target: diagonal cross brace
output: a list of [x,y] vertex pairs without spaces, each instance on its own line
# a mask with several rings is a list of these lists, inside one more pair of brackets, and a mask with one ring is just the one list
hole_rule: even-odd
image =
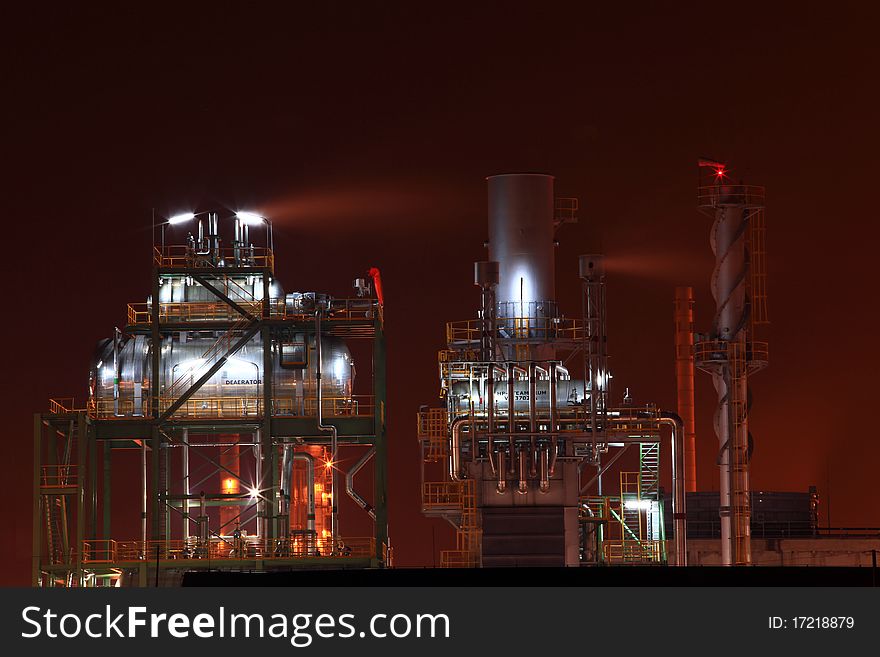
[[220,290],[209,283],[207,279],[200,275],[192,275],[192,278],[239,313],[247,318],[251,320],[256,320],[256,317]]
[[219,370],[231,356],[241,349],[260,329],[260,323],[254,323],[242,336],[236,343],[231,346],[227,352],[210,367],[204,375],[203,375],[174,402],[165,411],[158,419],[157,423],[161,425],[167,422],[169,418]]

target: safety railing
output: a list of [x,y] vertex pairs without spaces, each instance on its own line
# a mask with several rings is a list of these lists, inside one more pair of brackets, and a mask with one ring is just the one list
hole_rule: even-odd
[[207,542],[178,540],[118,541],[110,539],[94,539],[82,542],[82,562],[91,564],[162,560],[210,560],[215,561],[253,559],[265,560],[307,558],[370,558],[375,556],[375,537],[340,538],[334,542],[331,538],[301,536],[275,539],[248,536],[230,537],[213,537]]
[[112,563],[119,560],[118,544],[116,540],[110,539],[94,539],[83,542],[82,555],[83,562],[92,563]]
[[163,247],[154,247],[153,261],[155,265],[160,267],[193,269],[202,268],[217,268],[221,266],[230,267],[241,267],[268,268],[274,271],[274,256],[272,250],[264,247],[243,248],[237,249],[233,247],[222,247],[207,255],[200,255],[187,245],[168,245]]
[[[349,397],[340,397],[322,396],[322,415],[332,417],[365,416],[372,416],[374,412],[374,403],[375,397],[371,395],[357,395]],[[305,397],[303,401],[304,415],[314,417],[317,413],[318,405],[316,397]]]
[[434,408],[417,413],[417,437],[419,441],[423,441],[426,448],[423,455],[426,462],[437,462],[447,456],[448,419],[446,409]]
[[555,202],[554,222],[557,224],[574,223],[577,221],[577,212],[579,208],[579,202],[578,198],[572,197],[556,197]]
[[[192,301],[194,302],[159,302],[159,323],[184,322],[235,321],[243,316],[227,303],[221,301],[213,302]],[[356,298],[352,299],[332,299],[322,315],[323,322],[329,323],[328,331],[333,332],[332,326],[336,324],[373,322],[378,310],[378,301],[371,299]],[[288,305],[283,298],[269,299],[269,314],[271,318],[290,321],[313,322],[315,313],[314,306],[302,306]],[[127,305],[127,315],[128,325],[146,324],[151,322],[151,304],[144,302],[132,302]],[[252,315],[258,317],[262,315],[263,300],[236,300],[235,295],[231,295],[237,304]]]
[[423,482],[423,507],[426,509],[461,507],[464,498],[462,488],[461,482]]
[[[549,341],[582,341],[586,335],[583,321],[579,319],[552,317],[499,317],[496,321],[496,340],[503,342],[510,341],[542,342]],[[447,345],[451,349],[472,348],[481,341],[483,330],[482,320],[477,319],[448,322],[446,326]]]
[[[159,303],[159,323],[182,322],[236,321],[242,318],[242,314],[225,302],[175,302],[173,303]],[[146,303],[129,303],[127,311],[128,325],[145,324],[151,322],[151,305]],[[262,316],[263,301],[235,301],[240,307],[254,316]],[[283,310],[283,305],[273,298],[270,308],[275,315],[279,315]]]
[[440,553],[440,568],[476,568],[480,566],[480,559],[479,554],[471,550],[442,550]]
[[638,541],[634,540],[625,540],[621,541],[604,541],[602,547],[605,561],[609,563],[662,563],[665,552],[665,541],[655,540]]
[[50,488],[76,488],[78,477],[77,479],[78,472],[77,465],[41,465],[40,482],[41,487]]
[[448,419],[446,409],[440,408],[432,408],[424,411],[420,411],[417,415],[417,436],[419,440],[441,437],[445,440],[448,430]]
[[580,499],[579,508],[579,520],[583,522],[606,522],[610,519],[609,500],[607,497],[584,497]]
[[90,417],[103,419],[115,417],[146,417],[150,416],[150,410],[149,397],[143,397],[136,406],[133,399],[121,398],[117,400],[109,399],[91,399],[88,404],[87,411]]
[[713,184],[698,187],[697,196],[697,205],[701,208],[715,208],[729,206],[740,206],[744,208],[760,208],[765,206],[765,190],[764,186],[743,185]]
[[[200,419],[209,418],[228,418],[261,417],[263,413],[263,402],[261,397],[205,397],[203,398],[191,398],[185,401],[175,412],[172,417],[184,417]],[[171,405],[177,401],[177,397],[160,397],[160,413],[164,413]]]
[[[183,417],[201,419],[263,417],[263,400],[261,396],[243,397],[210,396],[190,398],[172,415],[176,418]],[[86,410],[90,417],[98,419],[128,419],[150,416],[150,406],[145,396],[136,407],[132,399],[91,399]],[[325,396],[322,401],[323,415],[327,417],[371,417],[374,413],[374,395],[356,395],[349,397],[337,397]],[[272,400],[272,417],[315,417],[317,409],[317,400],[314,396],[298,400],[292,397],[277,397]],[[161,396],[160,401],[160,412],[164,412],[176,401],[178,397]],[[51,411],[57,413],[69,411]]]
[[[697,365],[704,367],[714,364],[726,363],[730,361],[732,345],[739,344],[733,341],[717,340],[703,340],[694,343],[694,360]],[[748,341],[745,345],[745,360],[751,368],[765,364],[769,361],[769,343],[761,341]]]
[[49,413],[54,414],[64,414],[82,412],[86,410],[86,408],[78,407],[74,398],[51,398],[49,401]]

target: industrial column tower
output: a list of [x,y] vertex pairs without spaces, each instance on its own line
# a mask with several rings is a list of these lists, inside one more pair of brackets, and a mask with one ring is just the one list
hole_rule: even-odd
[[698,209],[714,219],[709,239],[716,259],[710,288],[717,304],[710,334],[696,336],[694,350],[696,366],[710,374],[719,399],[713,423],[719,444],[718,462],[720,469],[720,506],[722,563],[726,565],[747,565],[751,563],[749,466],[753,445],[748,423],[750,401],[748,377],[768,364],[768,343],[754,340],[755,326],[767,323],[764,233],[764,188],[745,184],[732,184],[726,164],[706,159],[699,161]]

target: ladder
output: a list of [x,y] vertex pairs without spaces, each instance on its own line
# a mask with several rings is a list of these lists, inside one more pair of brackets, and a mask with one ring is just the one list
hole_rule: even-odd
[[660,475],[660,443],[639,443],[640,454],[639,456],[640,468],[639,475],[640,479],[639,484],[641,499],[646,499],[655,500],[659,499]]

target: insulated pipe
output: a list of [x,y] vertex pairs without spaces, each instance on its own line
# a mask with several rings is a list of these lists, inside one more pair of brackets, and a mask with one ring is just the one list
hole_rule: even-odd
[[321,308],[315,311],[316,376],[317,398],[317,427],[321,432],[330,432],[331,444],[331,532],[334,548],[338,538],[338,501],[337,497],[338,485],[337,467],[338,441],[337,427],[323,424],[322,391],[322,363]]
[[147,481],[148,477],[147,466],[147,449],[146,445],[147,441],[141,438],[141,457],[142,501],[141,507],[142,525],[142,538],[144,549],[146,549],[148,518],[147,519],[148,501],[148,485]]
[[515,372],[516,366],[512,363],[508,363],[508,431],[509,435],[508,444],[509,466],[508,474],[513,475],[515,471],[514,437],[515,429],[515,404],[510,402],[514,399],[515,393]]
[[497,478],[496,489],[499,494],[505,494],[507,486],[505,468],[505,456],[506,452],[503,450],[499,450],[498,455],[498,461]]
[[680,566],[687,566],[687,535],[686,494],[685,447],[684,443],[685,427],[681,417],[671,412],[661,411],[659,420],[660,424],[671,427],[673,494],[673,517],[674,537],[676,549],[676,563]]
[[314,457],[308,453],[295,451],[295,446],[290,444],[284,444],[281,490],[285,498],[286,513],[288,519],[284,531],[284,536],[289,535],[290,523],[290,505],[293,462],[299,459],[307,464],[307,529],[312,537],[315,533],[316,502],[315,497],[315,468]]
[[234,239],[233,244],[234,260],[237,265],[241,263],[242,243],[242,229],[240,220],[236,217],[234,220]]
[[461,481],[461,462],[460,431],[461,427],[464,423],[469,422],[469,416],[458,416],[451,424],[451,444],[449,460],[449,471],[450,479],[454,481]]
[[557,397],[556,382],[558,367],[556,363],[551,363],[549,368],[550,388],[550,427],[551,438],[550,455],[547,473],[548,479],[554,475],[558,449],[558,438],[556,433],[557,425],[557,410],[556,406],[557,402]]
[[518,452],[519,462],[519,479],[517,492],[520,494],[527,494],[528,490],[527,469],[527,456],[525,450],[521,448]]
[[360,508],[367,512],[372,519],[376,517],[374,508],[361,496],[354,490],[354,478],[360,470],[369,460],[375,453],[375,446],[373,446],[362,455],[362,456],[346,474],[346,491],[350,498],[354,500]]
[[[487,440],[487,458],[493,477],[496,473],[496,469],[494,453],[494,444],[492,435],[495,429],[494,414],[494,388],[495,390],[494,380],[495,366],[493,365],[488,368],[487,393],[486,397],[487,407],[488,433]],[[476,447],[476,437],[474,436],[473,442]]]
[[536,403],[536,368],[534,363],[530,363],[528,367],[529,403],[529,429],[531,434],[530,441],[530,466],[529,473],[531,478],[537,477],[536,439],[537,425],[536,414],[537,416]]
[[206,498],[204,491],[200,492],[199,505],[199,516],[198,520],[199,534],[199,543],[204,547],[206,554],[210,554],[210,546],[208,545],[209,537]]
[[[748,423],[746,413],[741,407],[747,396],[747,381],[744,371],[734,371],[733,363],[727,362],[711,375],[717,392],[718,402],[715,418],[715,428],[719,444],[718,462],[720,469],[720,506],[722,561],[723,565],[747,565],[751,563],[749,474],[747,451]],[[712,330],[712,339],[736,344],[745,360],[745,325],[747,321],[746,284],[748,273],[745,244],[745,234],[748,227],[748,214],[746,208],[737,203],[736,188],[718,184],[719,201],[716,207],[715,219],[710,236],[710,241],[716,260],[711,287],[717,308]]]
[[550,487],[549,476],[549,459],[548,448],[544,448],[540,450],[539,457],[539,491],[542,493],[547,493]]
[[190,536],[190,529],[189,524],[190,520],[189,511],[189,495],[191,494],[190,483],[190,467],[188,435],[188,429],[184,428],[182,431],[182,446],[181,458],[183,481],[183,492],[186,496],[183,502],[184,507],[183,512],[183,517],[182,536],[184,544],[188,543]]
[[[254,433],[254,440],[253,451],[255,459],[257,476],[259,477],[259,473],[263,472],[263,467],[261,437],[261,430],[257,429]],[[265,529],[264,527],[265,517],[259,513],[259,501],[258,504],[258,512],[256,518],[256,532],[259,537],[265,537]],[[258,481],[257,488],[261,487],[261,482]]]
[[119,409],[120,377],[119,343],[121,332],[118,327],[114,327],[113,348],[113,361],[114,375],[113,388],[114,410],[114,415],[119,416],[120,414]]

